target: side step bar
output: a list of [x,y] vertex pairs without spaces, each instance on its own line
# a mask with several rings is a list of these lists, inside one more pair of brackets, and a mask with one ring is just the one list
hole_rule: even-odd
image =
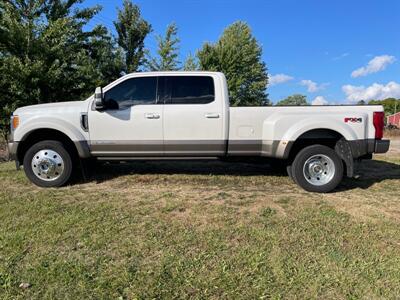
[[220,158],[216,157],[176,157],[170,156],[172,157],[97,157],[97,160],[104,161],[126,161],[145,160],[217,160]]

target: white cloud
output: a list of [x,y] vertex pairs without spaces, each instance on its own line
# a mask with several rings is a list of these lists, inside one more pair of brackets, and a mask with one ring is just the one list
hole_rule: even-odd
[[333,60],[339,60],[346,57],[350,55],[349,53],[344,53],[340,55],[333,58]]
[[300,84],[307,87],[307,91],[310,92],[315,92],[325,88],[326,85],[329,85],[325,83],[318,85],[317,83],[311,80],[302,80],[301,79]]
[[343,92],[346,94],[346,97],[349,102],[357,102],[361,100],[369,101],[373,99],[380,100],[391,97],[400,98],[400,84],[392,81],[385,85],[381,84],[375,83],[367,87],[363,86],[344,85],[342,88]]
[[365,76],[369,74],[374,73],[385,70],[387,66],[395,62],[396,60],[397,59],[393,56],[387,55],[383,55],[379,56],[376,56],[368,62],[367,66],[362,67],[355,70],[350,75],[354,78],[362,76]]
[[270,86],[271,86],[287,82],[294,79],[293,77],[285,74],[275,74],[277,75],[273,75],[269,76],[269,82]]
[[313,105],[327,105],[330,103],[322,96],[319,96],[315,97],[313,101],[310,103]]

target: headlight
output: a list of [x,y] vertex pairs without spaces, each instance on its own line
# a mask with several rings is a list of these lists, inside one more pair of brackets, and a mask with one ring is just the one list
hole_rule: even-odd
[[14,130],[19,126],[19,116],[17,115],[13,115],[11,118],[11,129]]

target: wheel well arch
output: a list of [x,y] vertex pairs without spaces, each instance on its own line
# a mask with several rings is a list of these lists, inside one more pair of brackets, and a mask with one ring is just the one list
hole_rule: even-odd
[[49,128],[39,128],[41,129],[36,129],[26,134],[23,138],[19,143],[17,151],[17,155],[16,157],[20,165],[24,164],[23,163],[24,156],[28,149],[34,144],[41,141],[48,140],[55,140],[61,142],[65,147],[72,157],[73,161],[76,161],[79,157],[78,149],[72,140],[64,133],[58,130]]
[[336,144],[340,139],[344,139],[344,136],[340,133],[334,130],[325,128],[319,128],[315,129],[309,130],[301,134],[294,142],[290,148],[288,152],[288,159],[292,161],[298,152],[304,148],[308,146],[318,144],[327,146],[334,149]]

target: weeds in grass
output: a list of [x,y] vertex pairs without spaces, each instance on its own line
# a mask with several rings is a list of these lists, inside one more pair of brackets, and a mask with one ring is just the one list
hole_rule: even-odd
[[[267,171],[259,166],[215,164],[135,164],[133,168],[128,166],[103,166],[96,180],[58,189],[42,189],[32,186],[21,172],[15,171],[11,163],[0,164],[0,299],[48,299],[53,298],[94,299],[159,299],[182,298],[205,299],[306,298],[395,298],[400,294],[400,204],[397,197],[400,191],[399,161],[394,157],[391,162],[370,161],[361,167],[362,178],[356,181],[346,179],[336,192],[328,194],[310,194],[300,189],[287,178]],[[26,288],[20,287],[21,283],[29,283]]]

